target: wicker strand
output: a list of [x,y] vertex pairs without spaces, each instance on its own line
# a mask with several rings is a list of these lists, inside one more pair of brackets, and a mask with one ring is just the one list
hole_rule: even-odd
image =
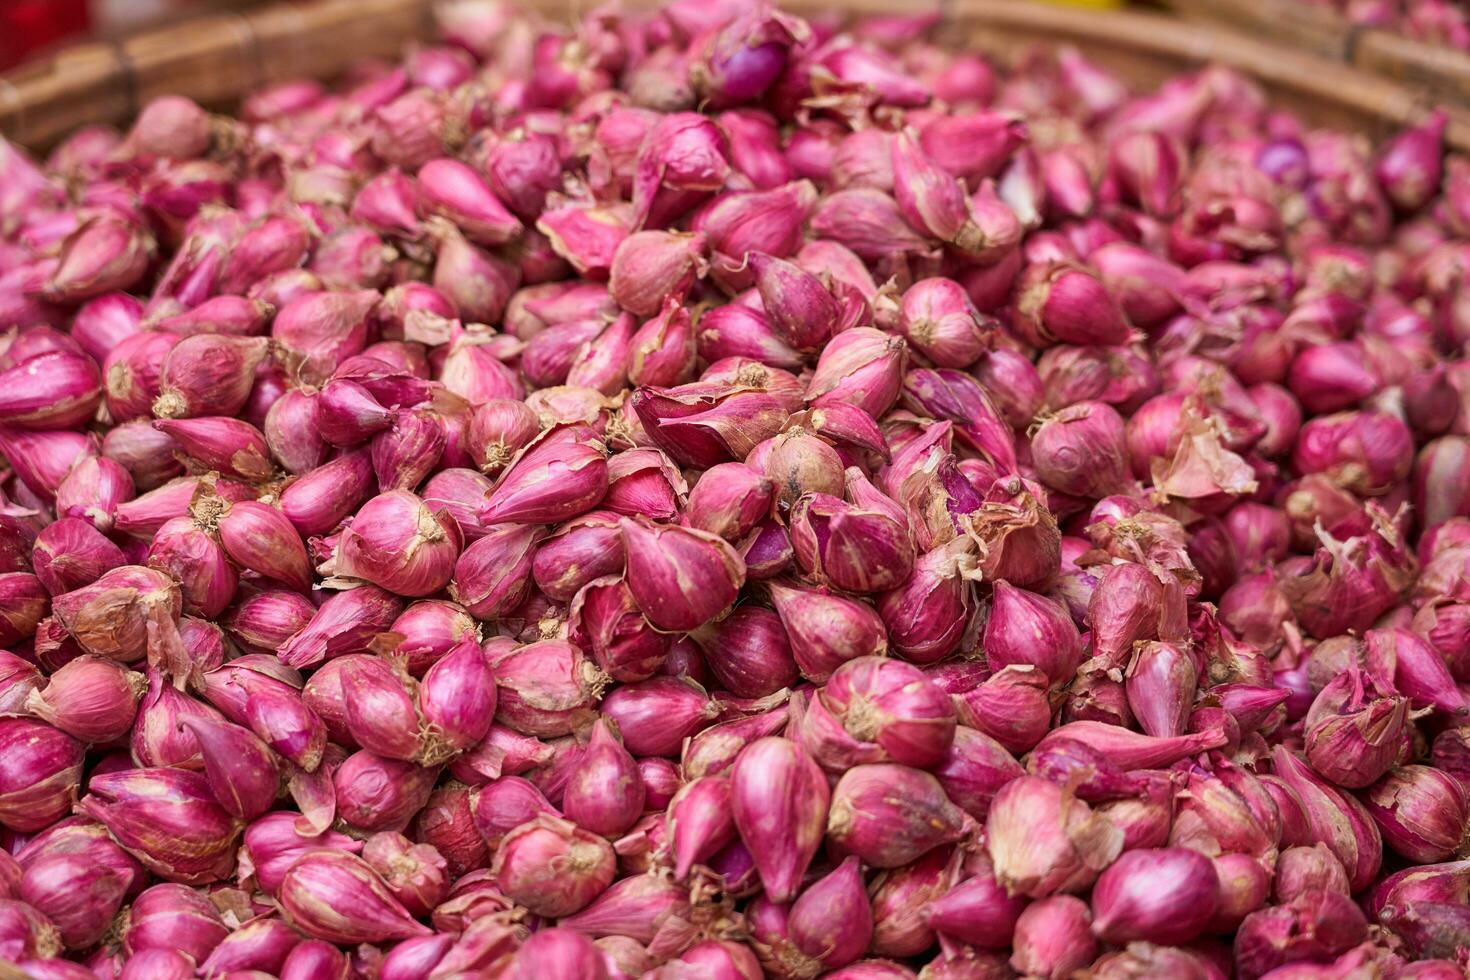
[[[126,124],[145,100],[172,91],[226,109],[257,86],[299,76],[331,77],[361,56],[394,54],[407,41],[429,33],[432,0],[319,0],[311,3],[279,3],[238,14],[214,15],[141,35],[116,46],[92,43],[61,52],[48,61],[0,77],[0,133],[41,150],[88,123]],[[1170,74],[1213,61],[1242,70],[1263,82],[1276,98],[1313,121],[1357,128],[1378,135],[1421,118],[1438,93],[1418,72],[1395,81],[1322,56],[1287,49],[1246,33],[1143,12],[1092,10],[1005,0],[930,0],[941,16],[945,33],[1005,59],[1032,42],[1072,43],[1135,84],[1154,84]],[[1452,148],[1470,152],[1470,109],[1453,109],[1447,139]],[[846,0],[839,8],[855,14],[891,13],[900,6],[893,0]],[[522,0],[526,9],[566,23],[569,0]],[[793,13],[815,14],[833,9],[830,0],[784,0]],[[1353,35],[1351,50],[1361,60],[1373,54],[1374,31]],[[1171,0],[1181,7],[1214,5],[1217,0]],[[1240,0],[1242,4],[1269,5],[1272,0]],[[651,6],[654,0],[638,0],[634,6]]]

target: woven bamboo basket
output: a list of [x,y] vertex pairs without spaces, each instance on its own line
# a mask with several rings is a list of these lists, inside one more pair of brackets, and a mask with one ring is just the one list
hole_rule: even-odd
[[1165,4],[1192,21],[1276,38],[1297,50],[1307,50],[1351,65],[1365,72],[1423,90],[1430,99],[1449,104],[1470,106],[1470,54],[1401,36],[1386,30],[1357,27],[1334,11],[1306,4],[1299,0],[1164,0]]
[[[155,30],[122,41],[81,45],[0,79],[0,134],[42,150],[79,126],[96,123],[125,124],[142,104],[162,93],[185,94],[206,105],[227,108],[243,94],[265,83],[296,77],[330,78],[361,57],[394,55],[407,41],[432,32],[432,0],[320,0],[269,5],[237,14],[217,14]],[[1279,102],[1317,123],[1347,127],[1378,137],[1422,117],[1433,103],[1434,93],[1412,78],[1390,79],[1344,63],[1326,49],[1296,50],[1247,33],[1151,13],[1043,5],[1011,0],[948,0],[937,7],[946,41],[988,52],[1004,64],[1035,43],[1071,43],[1135,84],[1151,85],[1178,71],[1212,62],[1234,67],[1258,79]],[[522,8],[550,19],[571,20],[577,8],[571,0],[522,0]],[[1447,139],[1452,147],[1470,152],[1470,108],[1452,108]],[[847,0],[836,5],[853,14],[893,12],[896,0]],[[800,14],[831,11],[832,0],[784,0],[784,6]]]

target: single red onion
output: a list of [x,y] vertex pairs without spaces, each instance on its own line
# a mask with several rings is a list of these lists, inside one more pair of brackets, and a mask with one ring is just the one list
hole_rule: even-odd
[[528,595],[535,548],[544,535],[544,530],[532,524],[497,524],[485,527],[485,533],[467,546],[456,561],[450,586],[451,594],[475,617],[482,620],[497,620],[519,605]]
[[330,775],[337,814],[346,826],[362,831],[404,830],[416,813],[422,809],[432,792],[439,769],[422,767],[414,763],[383,757],[364,750],[349,755]]
[[402,602],[395,596],[376,586],[366,586],[349,590],[327,598],[305,625],[289,636],[279,649],[281,662],[294,667],[311,667],[328,658],[367,650],[373,637],[390,626],[402,609]]
[[492,663],[497,689],[496,720],[523,734],[541,737],[553,737],[566,734],[589,723],[606,679],[579,649],[563,641],[547,640],[520,647]]
[[603,699],[602,712],[618,724],[625,744],[635,756],[677,756],[685,740],[706,726],[719,712],[719,706],[697,682],[671,677],[654,677],[645,681],[620,686]]
[[261,918],[254,920],[231,933],[217,946],[199,967],[206,972],[225,972],[253,970],[278,970],[292,950],[301,942],[301,935],[297,930],[280,918]]
[[89,743],[106,743],[122,737],[131,729],[138,703],[148,683],[143,675],[110,661],[91,657],[83,657],[66,664],[53,673],[44,689],[33,691],[26,701],[26,708],[29,713],[81,741]]
[[826,823],[830,792],[818,766],[794,744],[781,738],[765,737],[743,748],[731,772],[731,801],[737,830],[754,857],[767,894],[774,901],[788,901],[797,891],[801,877],[819,845]]
[[157,949],[180,952],[201,963],[229,932],[218,910],[200,893],[184,885],[165,883],[147,888],[133,900],[121,938],[125,950],[131,954]]
[[567,821],[543,815],[524,823],[506,835],[499,845],[491,870],[507,894],[538,914],[561,918],[582,910],[613,883],[614,854],[607,842]]
[[538,588],[550,598],[560,601],[570,600],[584,586],[596,579],[621,572],[624,562],[624,549],[617,516],[605,511],[593,511],[567,522],[545,539],[536,550],[532,563],[532,576]]
[[1462,837],[1467,808],[1463,787],[1455,777],[1428,766],[1413,765],[1396,768],[1382,778],[1364,793],[1363,804],[1382,832],[1386,845],[1415,862],[1430,863],[1443,860],[1451,854],[1455,845],[1446,848],[1446,844],[1452,836],[1456,842]]
[[363,579],[399,595],[426,596],[438,591],[451,579],[454,562],[461,549],[462,538],[457,524],[444,511],[434,512],[424,500],[405,490],[395,490],[377,496],[362,506],[339,541],[334,557],[336,574]]
[[1097,953],[1097,944],[1092,934],[1091,915],[1086,903],[1074,896],[1057,895],[1035,901],[1026,907],[1016,919],[1012,942],[1011,966],[1019,972],[1048,977],[1060,977],[1091,962]]
[[[857,766],[843,774],[833,791],[827,827],[828,834],[836,844],[862,858],[864,862],[877,867],[895,867],[906,864],[936,846],[957,840],[969,822],[965,813],[950,802],[934,777],[921,771],[887,763]],[[903,798],[891,795],[896,785]]]
[[468,636],[460,641],[426,671],[419,685],[418,708],[427,730],[422,756],[427,765],[477,745],[489,732],[496,710],[496,691],[493,673],[475,636]]
[[706,532],[656,524],[643,518],[624,518],[619,522],[627,555],[627,580],[637,602],[653,625],[664,630],[689,630],[701,625],[731,604],[745,577],[744,562],[724,540]]
[[1057,686],[1068,682],[1082,661],[1082,651],[1076,628],[1068,614],[1054,601],[1000,581],[996,583],[991,614],[985,628],[985,649],[992,668],[998,670],[1013,664],[1029,665],[1039,668]]
[[166,879],[187,883],[207,883],[225,876],[232,869],[234,845],[241,825],[216,803],[204,775],[177,769],[145,768],[91,777],[88,794],[77,805],[80,811],[105,825],[114,837],[150,869]]
[[718,623],[706,627],[696,639],[702,646],[708,668],[724,688],[739,697],[760,698],[793,685],[799,676],[784,626],[776,612],[753,606],[740,606]]
[[1123,842],[1121,830],[1079,801],[1066,803],[1062,788],[1044,779],[1024,775],[1006,784],[994,798],[987,820],[987,847],[998,881],[1010,892],[1041,898],[1060,892],[1085,888],[1119,855]]
[[16,763],[0,780],[0,823],[12,830],[28,834],[43,829],[67,813],[75,800],[80,782],[83,753],[81,743],[48,724],[23,718],[0,719],[0,742],[9,745]]
[[1289,903],[1260,910],[1247,917],[1235,936],[1235,956],[1241,975],[1259,977],[1293,961],[1329,959],[1343,952],[1365,939],[1367,928],[1362,912],[1345,896],[1334,892],[1314,890],[1303,893]]
[[1219,900],[1219,880],[1209,860],[1196,852],[1179,847],[1154,850],[1130,850],[1118,858],[1098,879],[1091,898],[1095,933],[1108,942],[1121,942],[1139,939],[1177,945],[1196,937],[1214,916]]
[[432,845],[414,843],[400,833],[382,832],[370,836],[364,844],[361,856],[382,878],[389,889],[411,914],[417,917],[425,916],[446,897],[450,884],[446,871],[447,863]]
[[832,672],[843,663],[861,656],[881,654],[886,650],[886,637],[882,622],[872,608],[857,600],[821,591],[801,589],[777,580],[768,586],[773,604],[786,629],[793,656],[804,677],[815,682],[825,682]]
[[954,736],[954,710],[947,697],[916,668],[897,661],[868,657],[850,660],[836,670],[818,697],[854,738],[879,745],[889,761],[922,768],[933,766],[947,755]]
[[1350,883],[1355,891],[1365,887],[1376,877],[1382,858],[1382,838],[1377,826],[1359,801],[1325,780],[1298,758],[1283,747],[1278,747],[1272,755],[1273,771],[1287,790],[1294,794],[1292,800],[1300,810],[1301,819],[1311,837],[1327,846],[1347,870]]
[[274,804],[280,781],[278,765],[267,745],[245,728],[200,716],[184,719],[182,723],[198,741],[210,790],[219,804],[237,818],[248,821],[266,811]]
[[645,789],[632,756],[620,742],[606,719],[599,719],[593,726],[591,736],[581,762],[566,785],[562,805],[567,817],[585,829],[613,838],[631,828],[644,809]]
[[430,930],[413,920],[373,869],[360,858],[347,852],[325,849],[307,850],[283,877],[279,892],[282,908],[296,926],[314,937],[341,944],[405,939],[427,934]]
[[812,957],[825,968],[838,968],[858,959],[870,944],[873,928],[873,915],[866,893],[858,859],[850,856],[828,874],[805,889],[791,906],[787,927],[791,944],[804,955]]

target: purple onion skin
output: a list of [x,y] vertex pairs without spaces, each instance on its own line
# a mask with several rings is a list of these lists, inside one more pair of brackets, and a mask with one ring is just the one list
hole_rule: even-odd
[[1091,896],[1095,932],[1110,943],[1144,940],[1175,946],[1193,939],[1205,928],[1218,906],[1219,880],[1209,860],[1196,852],[1180,848],[1127,851],[1100,876]]

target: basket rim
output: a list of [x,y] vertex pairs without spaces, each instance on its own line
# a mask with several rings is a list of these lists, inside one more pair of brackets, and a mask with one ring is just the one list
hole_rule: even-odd
[[[34,150],[48,147],[81,126],[96,123],[125,124],[151,96],[173,90],[216,106],[237,99],[256,87],[291,77],[331,77],[362,56],[392,54],[407,42],[430,34],[433,0],[288,0],[236,13],[218,13],[150,30],[122,40],[86,42],[60,51],[53,57],[0,75],[0,134]],[[1435,102],[1429,88],[1386,78],[1325,56],[1290,49],[1247,33],[1164,14],[1131,10],[1105,10],[1008,0],[939,0],[931,5],[946,32],[974,41],[996,32],[1041,41],[1106,47],[1110,54],[1184,68],[1214,63],[1241,70],[1273,91],[1360,121],[1359,129],[1405,126],[1424,117]],[[1448,147],[1470,153],[1470,109],[1449,105]],[[527,14],[565,21],[575,16],[575,0],[524,0],[519,5]],[[895,0],[849,0],[839,8],[850,15],[895,13]],[[784,0],[783,7],[804,15],[832,11],[831,0]],[[303,32],[338,39],[348,31],[356,43],[304,43]],[[655,3],[639,0],[630,6],[647,8]]]

